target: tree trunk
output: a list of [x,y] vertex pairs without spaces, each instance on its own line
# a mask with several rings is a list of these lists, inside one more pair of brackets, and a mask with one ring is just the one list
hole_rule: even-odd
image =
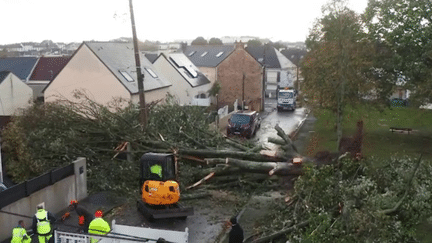
[[223,159],[219,158],[204,159],[209,164],[225,164],[237,167],[241,169],[245,172],[266,173],[270,175],[302,175],[302,166],[290,163],[282,162],[259,162],[242,160],[230,158]]
[[289,159],[288,158],[281,156],[277,156],[271,157],[263,155],[259,153],[243,152],[236,151],[220,150],[203,150],[183,149],[179,149],[178,153],[181,155],[188,155],[206,158],[207,157],[223,158],[227,157],[231,157],[241,159],[246,159],[254,161],[286,161]]
[[309,221],[308,220],[288,228],[272,234],[268,236],[263,237],[258,239],[253,240],[253,239],[245,241],[244,243],[264,243],[271,242],[271,240],[278,238],[282,236],[300,228],[306,227],[309,223]]

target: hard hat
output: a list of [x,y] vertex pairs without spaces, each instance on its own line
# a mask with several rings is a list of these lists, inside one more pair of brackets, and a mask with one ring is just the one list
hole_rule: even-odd
[[70,203],[70,205],[78,204],[78,201],[76,200],[71,200]]
[[102,217],[103,216],[103,212],[101,210],[97,210],[95,213],[95,217]]

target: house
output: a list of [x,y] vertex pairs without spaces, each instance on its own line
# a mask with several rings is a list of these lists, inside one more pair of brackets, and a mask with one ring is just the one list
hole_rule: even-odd
[[28,82],[33,71],[37,63],[38,59],[37,57],[8,57],[6,58],[0,58],[0,71],[10,71],[20,78],[22,82]]
[[[69,61],[48,86],[43,90],[45,102],[51,102],[58,101],[62,99],[75,100],[73,94],[75,90],[79,90],[83,91],[95,102],[106,105],[115,98],[121,98],[134,103],[139,103],[138,85],[134,52],[132,43],[89,42],[83,42],[73,55]],[[144,85],[145,99],[146,103],[166,98],[171,83],[155,70],[150,62],[140,54],[141,68],[142,72],[145,73]]]
[[17,76],[13,72],[9,71],[1,71],[0,74],[0,116],[9,116],[14,115],[18,113],[20,109],[25,108],[31,105],[31,101],[33,96],[33,90],[28,86]]
[[255,60],[245,49],[243,43],[240,42],[235,44],[235,48],[217,67],[217,79],[221,85],[221,89],[219,93],[218,102],[221,106],[233,104],[237,99],[241,103],[242,99],[245,105],[251,110],[261,111],[264,107],[263,84],[263,69],[260,63]]
[[201,46],[197,45],[189,46],[183,45],[182,48],[183,53],[188,57],[195,66],[199,68],[199,69],[213,84],[217,79],[217,70],[220,63],[228,56],[234,51],[235,45],[203,45]]
[[210,106],[210,100],[208,92],[212,86],[212,84],[208,78],[182,53],[170,53],[168,54],[160,54],[154,62],[153,66],[159,73],[163,73],[166,78],[170,81],[172,85],[169,89],[170,94],[172,94],[180,105],[189,105]]
[[281,53],[273,47],[269,45],[265,45],[261,46],[249,46],[245,48],[265,69],[265,93],[266,97],[276,97],[277,86],[284,87],[294,87],[294,81],[297,80],[297,66],[295,65],[287,58]]
[[60,56],[56,57],[40,57],[27,83],[33,90],[33,98],[39,100],[43,100],[43,94],[42,92],[45,88],[58,74],[68,62],[70,60],[70,56]]
[[183,52],[202,73],[213,83],[217,81],[221,84],[221,89],[219,92],[217,103],[219,108],[227,105],[232,106],[237,99],[241,103],[244,97],[245,104],[250,109],[260,111],[263,107],[263,70],[261,64],[254,59],[244,48],[244,43],[239,42],[234,45],[224,45],[182,46]]

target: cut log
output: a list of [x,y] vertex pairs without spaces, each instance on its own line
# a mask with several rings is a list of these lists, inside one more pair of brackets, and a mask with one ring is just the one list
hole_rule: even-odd
[[275,128],[277,132],[277,135],[283,139],[287,145],[290,145],[294,151],[298,154],[299,153],[296,147],[293,143],[291,139],[290,139],[288,135],[286,135],[282,128],[277,124],[276,124]]
[[270,175],[269,173],[272,172],[271,176],[272,175],[302,175],[302,167],[301,165],[284,162],[259,162],[242,160],[230,158],[223,159],[219,158],[210,158],[205,160],[207,164],[223,164],[225,163],[231,166],[237,167],[245,171],[245,172],[249,172],[266,173]]

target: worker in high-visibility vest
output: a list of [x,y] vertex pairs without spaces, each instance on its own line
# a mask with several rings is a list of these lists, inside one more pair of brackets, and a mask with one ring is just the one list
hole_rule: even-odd
[[[89,226],[88,233],[93,234],[101,235],[105,235],[111,231],[111,229],[108,223],[102,218],[103,214],[101,210],[97,210],[95,213],[95,219],[92,220]],[[97,238],[95,238],[91,237],[90,240],[91,243],[95,243],[99,241]]]
[[37,212],[33,218],[33,232],[35,232],[38,236],[39,243],[46,243],[53,242],[52,233],[52,226],[56,220],[56,219],[53,214],[45,210],[42,206],[38,206],[37,208]]
[[24,221],[19,219],[18,226],[13,229],[12,234],[12,238],[11,243],[29,243],[31,242],[31,238],[28,236],[26,231]]
[[151,173],[154,174],[158,175],[161,179],[162,177],[162,166],[158,164],[155,164],[151,166],[150,169]]

